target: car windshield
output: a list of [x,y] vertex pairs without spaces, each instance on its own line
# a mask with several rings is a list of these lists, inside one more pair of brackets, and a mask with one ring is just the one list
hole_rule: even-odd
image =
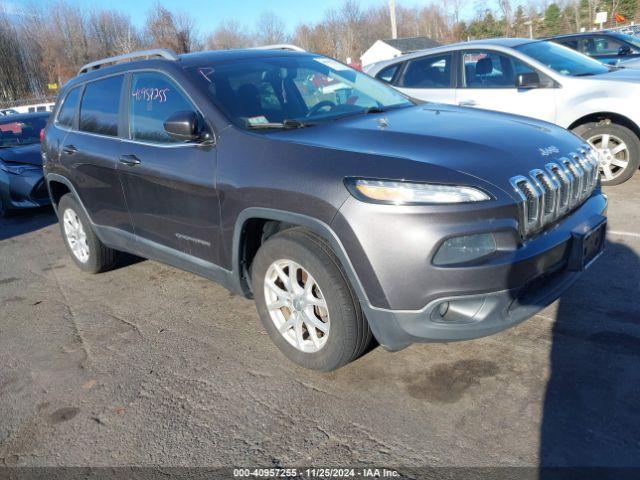
[[253,58],[207,66],[192,67],[188,70],[222,112],[235,124],[244,128],[294,127],[329,121],[345,116],[376,112],[413,105],[406,97],[381,82],[336,61],[325,57],[300,56]]
[[571,49],[557,44],[550,41],[540,41],[518,45],[515,49],[545,65],[558,73],[563,75],[576,77],[597,75],[609,72],[611,70],[597,61]]
[[28,145],[40,142],[40,131],[46,127],[47,117],[39,117],[16,120],[11,120],[11,115],[6,118],[0,119],[0,148],[8,148],[23,145]]

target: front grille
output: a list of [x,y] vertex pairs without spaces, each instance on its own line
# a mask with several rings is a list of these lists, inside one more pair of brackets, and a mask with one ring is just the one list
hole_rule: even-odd
[[526,175],[519,175],[510,179],[511,184],[521,200],[521,232],[523,236],[539,231],[549,224],[559,219],[574,209],[590,196],[598,182],[598,161],[596,155],[585,145],[579,151],[545,165],[545,169],[534,169]]

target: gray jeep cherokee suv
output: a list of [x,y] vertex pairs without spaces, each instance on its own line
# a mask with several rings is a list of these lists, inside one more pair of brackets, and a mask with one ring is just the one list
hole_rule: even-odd
[[233,291],[254,298],[266,331],[286,356],[305,367],[327,371],[341,366],[361,355],[374,338],[387,349],[398,350],[414,342],[463,340],[492,334],[524,320],[559,297],[604,248],[606,199],[599,190],[596,157],[576,135],[544,122],[492,112],[433,104],[416,104],[384,84],[331,59],[310,53],[255,49],[178,55],[165,50],[147,51],[91,63],[64,87],[44,136],[45,177],[69,253],[80,269],[95,273],[112,267],[120,250],[164,262],[220,282]]

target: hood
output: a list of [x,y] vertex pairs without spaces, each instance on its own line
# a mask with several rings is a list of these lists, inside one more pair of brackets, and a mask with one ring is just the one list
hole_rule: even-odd
[[274,139],[280,139],[328,148],[401,158],[440,166],[479,178],[506,191],[512,191],[509,180],[513,176],[526,174],[534,168],[543,168],[545,164],[576,150],[584,143],[579,137],[557,126],[525,117],[516,116],[483,110],[435,104],[424,104],[419,106],[394,110],[379,114],[361,115],[316,126],[268,134]]
[[42,165],[41,148],[40,142],[29,145],[19,146],[8,148],[0,148],[0,157],[3,161],[22,164]]
[[627,68],[640,68],[640,58],[636,57],[631,59],[625,60],[621,60],[618,64],[618,66],[621,66]]
[[[627,82],[636,83],[640,83],[640,71],[636,68],[626,68],[629,67],[640,67],[640,60],[636,63],[621,63],[620,66],[626,67],[599,75],[587,77],[581,77],[579,78],[587,80],[604,81]],[[634,62],[634,60],[629,60],[629,62]]]

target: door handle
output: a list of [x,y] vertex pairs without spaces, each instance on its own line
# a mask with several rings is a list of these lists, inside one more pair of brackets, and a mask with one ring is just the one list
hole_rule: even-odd
[[74,145],[70,144],[71,145],[65,145],[62,150],[64,154],[65,153],[71,155],[72,155],[77,152],[78,152],[78,150]]
[[119,158],[119,162],[124,165],[131,167],[135,166],[141,163],[140,159],[136,156],[132,154],[128,154],[130,155],[121,155]]
[[473,100],[463,100],[465,101],[461,101],[457,104],[460,106],[471,107],[476,105],[476,102]]

